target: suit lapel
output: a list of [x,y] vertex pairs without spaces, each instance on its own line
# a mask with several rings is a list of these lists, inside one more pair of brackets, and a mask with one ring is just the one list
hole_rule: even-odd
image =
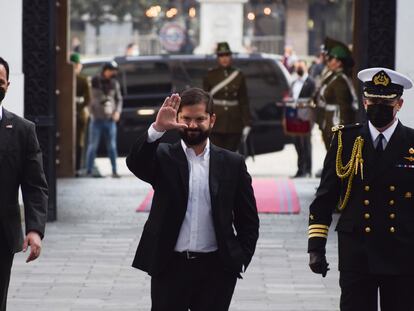
[[376,163],[377,161],[375,149],[373,145],[372,138],[369,129],[368,123],[367,121],[363,127],[362,126],[361,133],[364,140],[363,154],[364,164],[364,179],[368,180],[368,181],[373,177],[376,170]]
[[210,143],[210,155],[209,178],[209,183],[210,193],[212,208],[214,210],[217,202],[217,198],[219,187],[220,174],[222,171],[222,154],[220,150],[214,145]]
[[182,148],[180,141],[179,142],[174,144],[171,149],[172,155],[172,156],[177,163],[179,172],[183,186],[183,187],[185,194],[186,200],[188,199],[189,187],[189,172],[187,159],[183,149]]
[[9,140],[11,136],[11,134],[14,129],[14,119],[12,114],[10,113],[5,109],[0,106],[0,109],[3,109],[3,113],[2,118],[0,122],[0,149],[4,151],[9,149]]
[[308,77],[304,82],[301,89],[299,96],[299,98],[306,97],[308,85],[309,84],[308,79]]

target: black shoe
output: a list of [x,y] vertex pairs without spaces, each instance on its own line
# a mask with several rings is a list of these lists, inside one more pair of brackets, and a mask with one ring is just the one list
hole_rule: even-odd
[[307,173],[299,172],[299,171],[291,178],[300,178],[307,177],[308,174]]
[[85,173],[87,174],[83,176],[87,177],[98,178],[103,178],[103,177],[100,173],[95,171],[96,172],[89,173],[91,172]]
[[117,173],[113,173],[112,176],[112,178],[121,178],[121,176]]

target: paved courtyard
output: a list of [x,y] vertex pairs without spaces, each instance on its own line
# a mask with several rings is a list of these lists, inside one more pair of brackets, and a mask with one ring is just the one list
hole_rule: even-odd
[[[48,223],[42,256],[38,261],[28,264],[24,262],[27,254],[18,254],[15,259],[9,295],[9,311],[39,311],[150,310],[149,277],[144,273],[131,267],[133,257],[147,214],[134,212],[150,187],[129,174],[124,164],[124,159],[119,159],[121,179],[97,178],[59,179],[58,184],[58,222]],[[230,310],[271,310],[290,311],[309,310],[319,311],[326,310],[333,311],[338,310],[339,295],[336,244],[336,235],[332,231],[328,243],[328,258],[331,268],[326,279],[311,273],[308,267],[308,256],[306,252],[308,205],[312,199],[319,179],[294,179],[301,205],[301,213],[297,215],[260,215],[261,224],[259,240],[255,256],[243,279],[238,282]],[[295,154],[291,146],[287,146],[285,151],[258,157],[247,162],[249,170],[253,176],[286,177],[295,173]],[[107,159],[99,159],[98,164],[103,173],[109,175],[110,170],[106,163]],[[315,170],[321,166],[322,157],[314,159]]]

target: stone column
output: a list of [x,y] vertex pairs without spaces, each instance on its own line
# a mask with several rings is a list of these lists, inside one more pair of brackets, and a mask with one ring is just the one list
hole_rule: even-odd
[[0,1],[0,12],[4,13],[0,19],[0,29],[1,29],[8,34],[3,36],[3,41],[0,45],[0,56],[8,62],[10,67],[10,75],[9,79],[11,83],[7,95],[3,102],[5,108],[23,117],[24,107],[24,76],[22,70],[22,0],[16,0],[14,1]]
[[245,48],[243,46],[243,7],[247,0],[198,0],[200,3],[200,45],[193,51],[197,54],[211,54],[215,52],[217,42],[227,41],[234,52],[245,52]]
[[308,55],[308,29],[307,25],[308,19],[308,0],[290,0],[286,2],[286,22],[285,43],[292,46],[297,55]]

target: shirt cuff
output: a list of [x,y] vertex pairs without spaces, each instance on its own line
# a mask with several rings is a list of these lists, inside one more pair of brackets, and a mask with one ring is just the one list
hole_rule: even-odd
[[152,123],[148,130],[148,135],[147,142],[150,143],[151,143],[157,140],[163,136],[166,131],[158,132],[160,131],[155,130],[154,125],[154,123]]

